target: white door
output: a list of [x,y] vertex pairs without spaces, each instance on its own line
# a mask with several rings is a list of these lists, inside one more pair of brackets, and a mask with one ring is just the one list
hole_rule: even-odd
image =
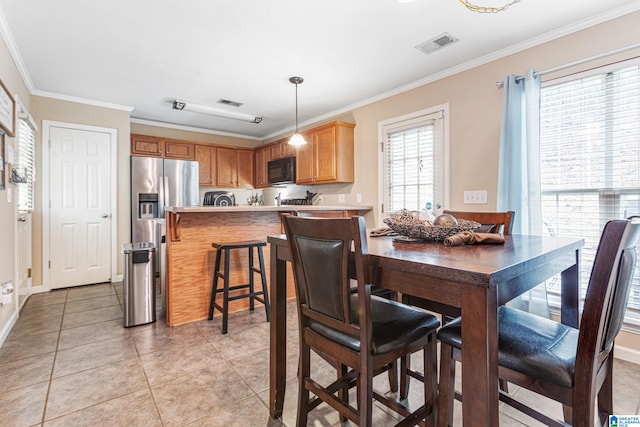
[[16,273],[18,301],[20,309],[31,292],[32,247],[32,216],[31,212],[20,212],[17,214],[16,235]]
[[49,132],[50,143],[49,156],[49,192],[50,198],[49,221],[50,225],[49,252],[49,276],[51,289],[111,281],[111,258],[110,254],[111,242],[111,135],[107,132],[52,126]]

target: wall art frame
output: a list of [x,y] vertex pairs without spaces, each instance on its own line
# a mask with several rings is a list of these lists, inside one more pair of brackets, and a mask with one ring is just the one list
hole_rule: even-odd
[[16,103],[14,98],[1,79],[0,82],[0,128],[2,128],[8,136],[14,137],[15,135],[16,107]]

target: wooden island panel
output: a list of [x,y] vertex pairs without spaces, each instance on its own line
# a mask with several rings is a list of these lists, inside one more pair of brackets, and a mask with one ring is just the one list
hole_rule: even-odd
[[[347,217],[371,211],[371,207],[365,207],[361,210],[311,207],[265,207],[252,207],[206,207],[168,208],[166,215],[166,318],[169,326],[175,326],[208,318],[208,313],[216,251],[212,246],[213,242],[225,243],[246,240],[267,240],[268,236],[283,233],[280,215],[284,212],[298,211],[301,216]],[[230,286],[249,283],[248,249],[231,250],[230,269]],[[229,302],[229,312],[249,309],[249,299],[241,299]],[[295,297],[294,282],[291,267],[287,266],[287,298]],[[263,248],[267,286],[269,281],[270,265],[269,261],[270,249],[268,245]],[[259,274],[254,275],[256,290],[261,287]],[[231,296],[246,293],[245,289],[230,292]],[[254,250],[254,266],[258,266],[257,251]],[[224,284],[220,278],[217,284],[220,290]],[[221,260],[221,267],[224,268],[224,254]],[[216,309],[215,316],[221,316],[220,312]],[[218,294],[218,301],[221,302],[222,295]],[[256,302],[256,307],[261,307],[262,303]]]

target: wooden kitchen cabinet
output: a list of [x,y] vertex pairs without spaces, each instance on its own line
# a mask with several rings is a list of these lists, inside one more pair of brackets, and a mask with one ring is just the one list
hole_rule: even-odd
[[254,168],[255,174],[255,188],[262,188],[269,187],[268,176],[268,163],[271,158],[271,146],[266,146],[255,149],[255,164]]
[[195,145],[195,160],[199,162],[199,184],[203,186],[216,186],[216,146],[212,145]]
[[131,134],[131,155],[137,155],[151,157],[170,158],[186,160],[195,160],[195,145],[188,142],[158,137],[145,135]]
[[275,143],[270,144],[271,150],[270,156],[272,161],[273,160],[288,157],[295,156],[296,154],[295,146],[293,146],[288,143],[290,138],[286,138],[275,142]]
[[254,181],[254,154],[252,149],[238,149],[226,147],[217,147],[216,152],[216,186],[226,188],[252,188]]
[[306,145],[297,147],[296,160],[297,174],[296,184],[347,183],[352,183],[354,179],[354,124],[338,121],[306,131],[303,135],[307,141]]

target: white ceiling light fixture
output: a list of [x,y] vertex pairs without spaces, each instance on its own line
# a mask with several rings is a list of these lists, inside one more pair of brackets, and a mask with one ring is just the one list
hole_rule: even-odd
[[457,0],[462,4],[468,9],[475,12],[484,13],[496,13],[507,9],[516,3],[520,2],[520,0],[513,0],[501,6],[496,7],[482,6],[471,3],[466,0]]
[[173,109],[184,111],[188,111],[225,118],[244,121],[257,124],[262,122],[263,118],[259,116],[224,110],[219,109],[182,100],[173,100]]
[[303,137],[298,131],[298,94],[297,92],[298,84],[300,84],[304,81],[302,77],[290,77],[289,81],[294,84],[296,88],[295,95],[295,131],[288,143],[295,146],[305,145],[306,141]]

